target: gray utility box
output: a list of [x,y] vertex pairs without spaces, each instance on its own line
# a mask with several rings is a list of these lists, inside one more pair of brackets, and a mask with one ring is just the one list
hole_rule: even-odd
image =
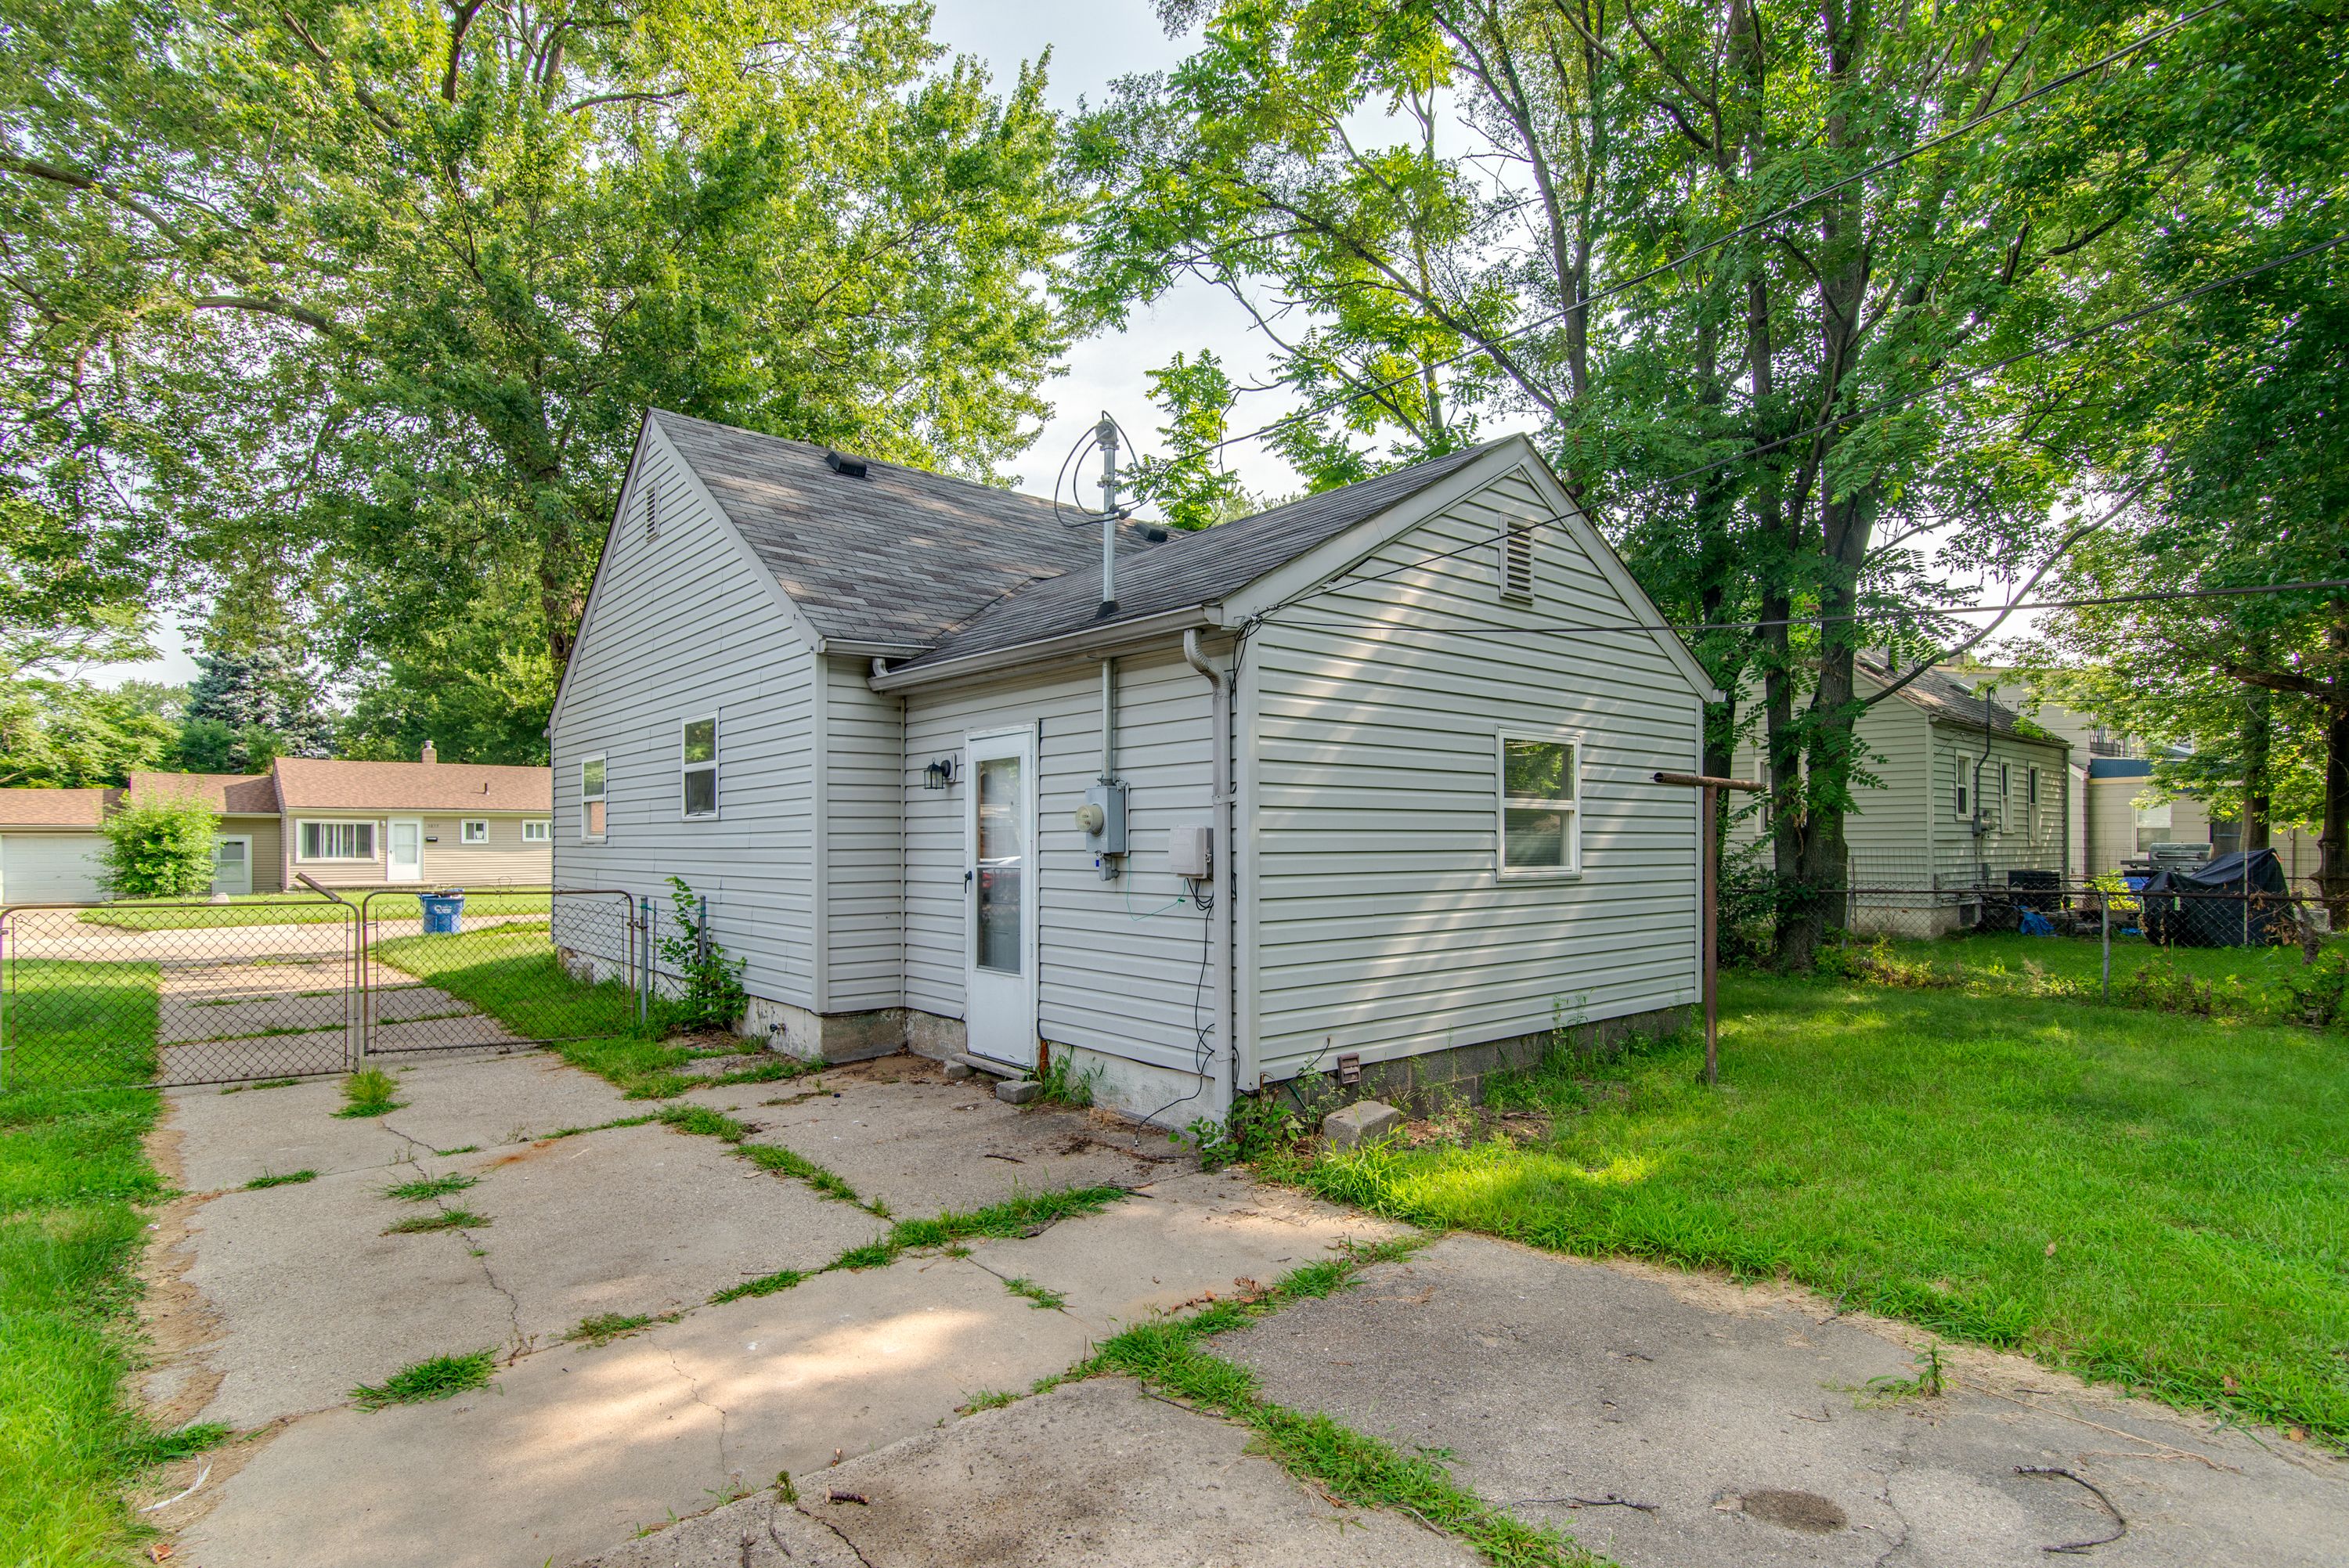
[[1100,808],[1097,821],[1087,812],[1086,848],[1097,856],[1123,856],[1128,852],[1127,786],[1123,780],[1098,781],[1087,789],[1086,805]]

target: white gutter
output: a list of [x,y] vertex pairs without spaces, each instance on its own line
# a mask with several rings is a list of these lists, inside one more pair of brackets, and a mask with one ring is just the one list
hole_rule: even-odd
[[1087,628],[1056,636],[915,666],[897,668],[869,682],[875,691],[895,690],[1059,659],[1086,657],[1105,650],[1220,624],[1216,608],[1204,603]]
[[1211,1060],[1211,1113],[1220,1121],[1229,1117],[1234,1099],[1237,1055],[1233,954],[1233,923],[1237,901],[1231,745],[1231,687],[1227,678],[1203,656],[1197,628],[1183,634],[1183,653],[1185,662],[1210,684],[1214,909],[1208,913],[1212,966],[1216,975],[1215,1046]]

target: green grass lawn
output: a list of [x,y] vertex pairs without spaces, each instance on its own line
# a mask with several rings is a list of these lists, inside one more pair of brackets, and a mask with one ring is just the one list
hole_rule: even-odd
[[[222,903],[199,903],[191,908],[185,901],[126,901],[84,911],[78,918],[85,923],[132,931],[204,929],[329,922],[351,918],[347,908],[307,893],[271,893],[235,898]],[[550,895],[544,892],[468,892],[464,908],[465,917],[549,913]],[[412,893],[386,893],[374,899],[372,913],[377,919],[417,920],[419,912]],[[360,903],[363,893],[355,890],[343,894],[353,903]]]
[[[2303,956],[2299,946],[2241,948],[2156,947],[2140,939],[2116,936],[2112,945],[2112,999],[2116,1005],[2173,1007],[2184,1001],[2178,981],[2192,981],[2215,1017],[2282,1023],[2295,1016],[2288,982],[2303,971]],[[1901,966],[1930,973],[1932,981],[1982,995],[2102,999],[2102,944],[2095,939],[1986,934],[1929,940],[1888,940],[1882,946]],[[1856,951],[1871,951],[1865,942]]]
[[141,1143],[159,1109],[159,1094],[147,1085],[154,1059],[157,975],[152,965],[12,961],[6,1089],[0,1091],[0,1562],[38,1568],[126,1560],[140,1531],[122,1497],[145,1467],[190,1445],[150,1430],[135,1408],[127,1382],[135,1364],[135,1266],[145,1233],[144,1206],[164,1195]]
[[1462,1227],[1580,1254],[1623,1254],[1799,1281],[1841,1301],[2179,1403],[2230,1410],[2349,1445],[2349,1041],[2313,1030],[2208,1022],[2072,1002],[2014,998],[1991,1008],[1964,995],[1730,975],[1723,979],[1721,1090],[1708,1093],[1696,1079],[1702,1047],[1685,1035],[1608,1064],[1553,1067],[1499,1085],[1495,1101],[1555,1112],[1547,1130],[1522,1147],[1499,1138],[1324,1157],[1301,1171],[1313,1189],[1421,1225]]

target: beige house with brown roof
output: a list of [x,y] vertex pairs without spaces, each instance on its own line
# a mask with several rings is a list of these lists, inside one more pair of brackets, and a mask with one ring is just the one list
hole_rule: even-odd
[[303,874],[328,887],[545,885],[552,880],[551,777],[545,769],[438,761],[429,745],[416,763],[280,758],[267,773],[250,775],[135,773],[127,789],[0,789],[0,903],[92,902],[104,896],[101,823],[116,802],[165,794],[195,794],[219,813],[214,893],[233,896],[296,888]]

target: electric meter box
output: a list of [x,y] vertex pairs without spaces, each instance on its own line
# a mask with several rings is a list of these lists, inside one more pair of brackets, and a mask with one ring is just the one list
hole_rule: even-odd
[[1101,814],[1098,827],[1089,827],[1085,840],[1087,851],[1098,856],[1123,856],[1128,852],[1127,833],[1127,785],[1122,780],[1098,781],[1087,789],[1086,804],[1100,808]]
[[1168,844],[1169,870],[1175,876],[1196,881],[1207,881],[1213,878],[1213,827],[1207,824],[1175,825],[1170,831]]

